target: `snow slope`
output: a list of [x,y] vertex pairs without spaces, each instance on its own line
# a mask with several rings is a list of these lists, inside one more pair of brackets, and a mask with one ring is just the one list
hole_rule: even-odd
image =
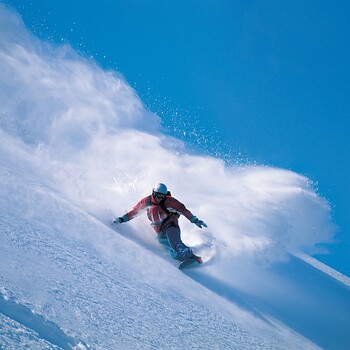
[[[147,348],[232,348],[233,344],[237,348],[292,348],[297,344],[304,341],[284,328],[273,327],[215,295],[183,274],[164,257],[156,256],[141,246],[129,241],[90,215],[61,197],[40,177],[34,177],[30,171],[32,164],[27,162],[31,157],[20,152],[8,153],[2,147],[1,154],[1,224],[1,281],[3,300],[0,309],[5,324],[1,329],[1,345],[5,348],[19,348],[27,343],[35,349],[32,331],[36,331],[37,349],[41,348],[44,340],[67,350],[69,342],[102,349]],[[35,313],[35,317],[28,321],[23,320],[23,310],[19,309],[12,314],[5,310],[6,301],[15,302]],[[38,329],[38,317],[55,324],[66,341],[60,341],[47,334],[49,326],[44,324]],[[10,162],[14,158],[19,165]]]
[[[334,230],[327,201],[319,197],[308,179],[291,171],[255,166],[227,167],[221,159],[187,153],[184,143],[163,134],[159,118],[144,108],[136,93],[117,73],[105,71],[76,54],[69,46],[57,47],[41,41],[28,32],[18,16],[0,4],[0,140],[0,226],[1,230],[0,281],[0,349],[48,349],[63,348],[124,349],[128,348],[283,349],[346,349],[350,343],[349,288],[345,279],[336,279],[310,264],[305,253],[316,250],[317,243],[331,241]],[[111,220],[131,207],[158,181],[166,182],[174,195],[186,204],[192,212],[208,223],[208,229],[200,230],[181,217],[184,240],[203,256],[206,263],[199,269],[183,274],[158,244],[145,218],[141,217],[128,224],[112,227]]]

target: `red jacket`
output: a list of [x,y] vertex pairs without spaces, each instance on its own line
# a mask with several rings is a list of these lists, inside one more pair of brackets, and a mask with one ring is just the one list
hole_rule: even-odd
[[155,231],[158,233],[166,227],[169,223],[174,222],[177,224],[180,215],[184,215],[187,219],[191,221],[195,217],[183,204],[173,197],[167,195],[164,201],[163,199],[163,206],[171,213],[169,214],[163,210],[162,205],[156,203],[152,195],[146,197],[142,199],[128,212],[124,216],[124,221],[128,221],[143,213],[147,210],[147,215]]

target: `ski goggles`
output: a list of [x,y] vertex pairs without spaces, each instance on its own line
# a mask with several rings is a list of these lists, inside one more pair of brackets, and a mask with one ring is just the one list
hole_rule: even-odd
[[156,192],[154,193],[154,197],[155,197],[159,199],[161,199],[165,197],[166,195],[162,193]]

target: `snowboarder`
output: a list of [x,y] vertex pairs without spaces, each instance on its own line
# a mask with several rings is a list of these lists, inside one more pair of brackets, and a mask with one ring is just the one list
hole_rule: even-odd
[[128,212],[123,216],[116,218],[112,223],[122,223],[127,222],[139,215],[147,211],[147,215],[157,235],[157,237],[160,243],[168,245],[174,258],[181,261],[189,259],[195,259],[198,263],[202,263],[201,257],[195,255],[192,250],[182,242],[180,234],[180,228],[178,222],[180,215],[184,215],[189,220],[200,228],[208,226],[201,220],[200,220],[195,216],[180,202],[176,198],[172,197],[166,186],[161,183],[157,183],[153,188],[152,194],[142,199]]

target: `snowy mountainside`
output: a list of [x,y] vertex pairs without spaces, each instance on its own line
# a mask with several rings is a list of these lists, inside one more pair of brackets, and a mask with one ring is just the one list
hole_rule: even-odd
[[[7,349],[77,348],[110,349],[136,348],[290,349],[311,348],[346,349],[349,343],[350,325],[348,312],[350,305],[349,286],[318,270],[307,258],[297,259],[292,254],[304,257],[317,249],[318,243],[330,242],[335,231],[328,202],[318,195],[309,179],[288,170],[257,166],[226,166],[221,159],[190,153],[183,143],[162,133],[159,117],[146,110],[137,94],[118,73],[104,70],[79,55],[67,45],[58,46],[43,42],[29,32],[17,14],[0,4],[0,146],[0,248],[0,347]],[[165,182],[175,197],[184,202],[189,209],[209,225],[202,231],[181,217],[180,222],[184,241],[203,257],[205,264],[196,270],[183,274],[159,245],[145,216],[112,228],[111,221],[129,209],[143,196],[148,195],[155,182]]]
[[[46,323],[37,329],[38,320],[26,321],[22,310],[4,316],[4,305],[0,310],[3,322],[0,331],[0,345],[5,348],[18,349],[27,345],[34,349],[61,347],[69,350],[69,343],[82,348],[89,347],[96,349],[152,348],[232,348],[233,343],[236,349],[290,348],[303,341],[300,337],[294,336],[287,329],[280,330],[265,324],[248,313],[222,300],[184,275],[166,260],[125,239],[103,224],[56,195],[47,185],[26,172],[26,159],[17,157],[20,166],[7,164],[2,160],[9,159],[2,148],[1,157],[1,202],[2,212],[0,216],[1,228],[1,293],[5,301],[14,301],[32,311],[35,315],[55,324],[61,335],[58,339],[50,335]],[[64,334],[65,344],[60,340]],[[306,347],[312,347],[305,340]],[[24,206],[31,210],[23,211]]]

